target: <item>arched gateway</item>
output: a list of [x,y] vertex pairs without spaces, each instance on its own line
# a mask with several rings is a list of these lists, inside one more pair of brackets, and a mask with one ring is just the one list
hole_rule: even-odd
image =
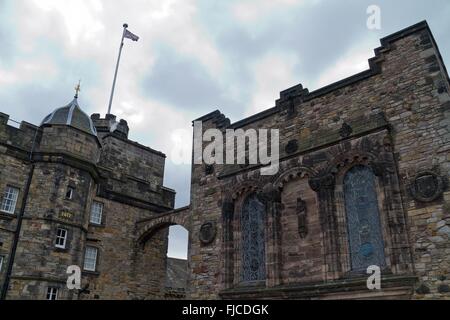
[[137,230],[136,245],[143,245],[158,231],[165,228],[169,227],[173,225],[179,225],[183,227],[190,232],[190,223],[189,219],[190,207],[185,207],[173,210],[150,218],[147,218],[137,222]]

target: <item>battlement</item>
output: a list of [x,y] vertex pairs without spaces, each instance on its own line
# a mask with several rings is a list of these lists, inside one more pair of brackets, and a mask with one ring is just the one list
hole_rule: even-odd
[[5,144],[13,146],[27,151],[31,150],[34,140],[40,136],[41,131],[39,127],[25,121],[21,121],[18,128],[8,123],[15,120],[11,120],[9,115],[4,113],[0,112],[0,144]]
[[113,133],[127,139],[128,137],[129,129],[128,125],[126,121],[122,119],[119,121],[116,120],[116,116],[112,114],[107,114],[104,118],[100,118],[100,114],[96,113],[91,115],[91,120],[93,121],[97,131],[97,135],[101,138],[108,134]]

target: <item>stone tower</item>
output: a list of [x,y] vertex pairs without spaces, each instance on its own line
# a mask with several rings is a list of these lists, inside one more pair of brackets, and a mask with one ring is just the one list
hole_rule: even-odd
[[[3,266],[0,270],[0,284],[3,299],[140,299],[163,297],[165,274],[168,232],[160,232],[151,239],[137,245],[136,225],[155,215],[173,209],[175,192],[163,186],[165,154],[128,139],[128,126],[125,120],[116,121],[116,117],[110,114],[102,119],[97,113],[90,117],[82,111],[76,96],[69,104],[55,110],[45,117],[39,127],[23,122],[18,129],[8,125],[8,116],[0,113],[0,189],[2,193],[2,210],[0,214],[0,254]],[[68,266],[79,266],[82,272],[82,290],[69,290],[66,285]]]
[[[10,281],[10,288],[8,293],[10,297],[22,297],[25,291],[31,298],[41,296],[47,287],[53,286],[58,287],[60,281],[56,280],[60,275],[65,273],[68,265],[82,265],[83,251],[89,219],[86,213],[95,185],[93,176],[90,172],[99,160],[101,146],[92,121],[79,107],[76,97],[67,105],[57,109],[44,118],[39,128],[36,128],[36,138],[31,150],[33,160],[30,169],[25,190],[29,188],[24,209],[24,214],[14,264],[13,277]],[[65,243],[55,244],[55,236],[65,236]],[[71,298],[70,296],[64,297],[60,291],[60,298]]]

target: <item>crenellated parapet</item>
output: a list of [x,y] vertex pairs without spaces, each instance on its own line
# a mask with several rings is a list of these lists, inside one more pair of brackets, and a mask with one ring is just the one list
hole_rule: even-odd
[[10,124],[10,119],[9,115],[0,112],[0,145],[16,150],[16,151],[29,152],[31,151],[34,141],[38,141],[41,135],[41,131],[38,127],[34,125],[24,121],[20,122],[19,128]]

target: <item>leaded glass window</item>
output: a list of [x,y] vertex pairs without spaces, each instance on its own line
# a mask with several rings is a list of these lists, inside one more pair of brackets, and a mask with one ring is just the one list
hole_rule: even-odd
[[4,194],[0,208],[0,211],[5,212],[10,214],[14,214],[17,202],[18,195],[19,193],[19,189],[13,187],[7,186],[7,187]]
[[102,221],[103,204],[99,202],[94,201],[92,204],[91,209],[90,223],[98,225],[101,225]]
[[248,282],[264,280],[266,276],[265,263],[265,205],[260,201],[258,199],[255,194],[252,194],[244,201],[241,218],[242,242],[242,271],[241,280],[244,282]]
[[89,247],[88,245],[85,250],[84,266],[84,270],[91,271],[96,271],[98,249],[94,247]]
[[375,185],[375,177],[371,169],[368,167],[360,165],[354,167],[348,171],[344,179],[344,191],[348,233],[351,261],[352,271],[365,271],[369,265],[376,265],[380,267],[385,265],[384,247],[377,196]]

